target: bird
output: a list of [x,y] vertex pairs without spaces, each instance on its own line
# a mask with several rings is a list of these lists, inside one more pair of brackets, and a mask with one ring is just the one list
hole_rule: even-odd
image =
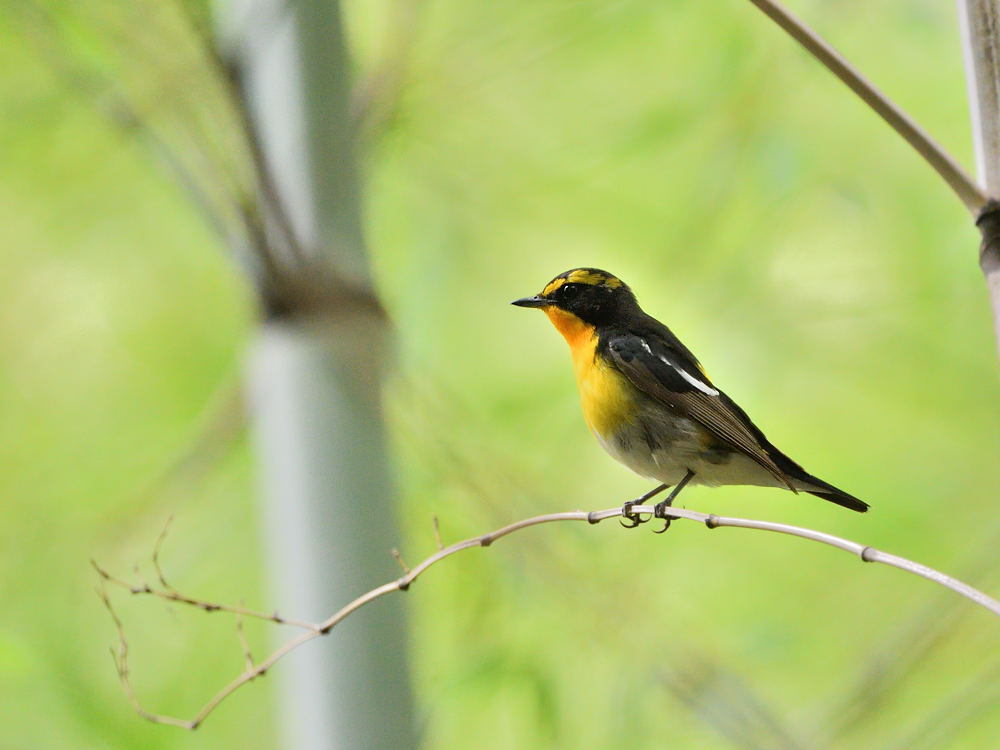
[[811,474],[774,446],[741,408],[709,379],[702,365],[668,327],[643,311],[630,287],[606,270],[582,267],[565,271],[551,280],[539,294],[514,300],[511,305],[542,310],[569,345],[585,421],[606,452],[640,476],[660,483],[657,487],[622,507],[623,525],[635,526],[644,521],[630,509],[673,486],[667,497],[655,506],[653,516],[667,521],[660,534],[670,525],[665,510],[689,483],[709,486],[748,485],[782,488],[796,493],[805,492],[857,512],[866,512],[870,505]]

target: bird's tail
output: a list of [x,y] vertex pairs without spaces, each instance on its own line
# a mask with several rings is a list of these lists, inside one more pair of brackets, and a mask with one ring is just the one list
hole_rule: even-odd
[[772,456],[778,466],[790,479],[795,488],[846,508],[859,512],[865,512],[870,508],[867,503],[810,474],[792,460],[769,445],[774,452]]
[[869,505],[857,498],[830,485],[822,483],[831,490],[817,491],[806,489],[808,493],[841,506],[859,512],[865,512],[869,509]]
[[861,500],[818,478],[800,469],[800,472],[791,475],[796,488],[823,499],[849,509],[859,512],[865,512],[869,509],[869,505]]

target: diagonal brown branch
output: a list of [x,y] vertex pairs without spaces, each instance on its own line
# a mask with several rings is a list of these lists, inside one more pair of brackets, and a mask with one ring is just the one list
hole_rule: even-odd
[[982,187],[960,166],[956,160],[904,111],[884,94],[847,60],[808,26],[779,3],[772,0],[749,0],[755,5],[844,83],[917,151],[920,156],[939,174],[971,213],[976,216],[987,202],[987,196]]
[[[201,725],[217,706],[244,685],[262,675],[290,652],[321,635],[325,635],[354,612],[367,604],[395,591],[406,591],[417,578],[437,563],[464,550],[489,546],[495,541],[520,530],[543,524],[566,521],[584,521],[591,524],[622,515],[622,507],[595,511],[571,511],[541,515],[521,520],[487,533],[445,546],[426,558],[399,578],[385,583],[359,596],[322,622],[312,623],[280,617],[277,613],[269,615],[239,606],[211,603],[181,594],[172,588],[158,589],[145,584],[137,586],[110,574],[97,564],[93,564],[104,584],[114,584],[134,594],[146,594],[209,611],[223,611],[278,623],[296,625],[305,631],[285,643],[260,662],[254,664],[248,658],[246,670],[217,692],[190,720],[147,711],[137,699],[129,677],[127,641],[121,621],[103,589],[100,594],[114,621],[119,634],[119,647],[115,659],[119,677],[130,701],[141,716],[153,722],[172,725],[192,730]],[[711,529],[722,527],[748,528],[797,536],[851,552],[866,562],[878,562],[892,566],[929,579],[958,593],[1000,616],[1000,602],[973,587],[925,565],[820,531],[780,523],[707,514],[685,509],[668,507],[665,511],[669,519],[684,519],[701,523]],[[655,507],[635,505],[630,509],[633,513],[652,514]]]

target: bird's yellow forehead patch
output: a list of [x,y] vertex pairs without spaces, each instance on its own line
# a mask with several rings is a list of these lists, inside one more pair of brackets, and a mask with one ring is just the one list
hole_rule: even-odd
[[612,289],[619,288],[624,285],[619,279],[613,276],[589,269],[576,269],[552,280],[542,291],[542,296],[548,296],[567,283],[575,283],[595,286],[602,285]]

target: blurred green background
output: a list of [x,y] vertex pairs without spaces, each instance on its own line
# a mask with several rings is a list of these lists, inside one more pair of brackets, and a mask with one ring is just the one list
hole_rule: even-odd
[[[682,498],[694,510],[778,520],[818,528],[922,561],[995,593],[999,590],[997,354],[970,219],[944,185],[899,139],[751,6],[740,0],[518,0],[496,4],[439,0],[350,0],[344,10],[357,81],[382,82],[359,149],[364,171],[367,233],[379,289],[395,323],[398,357],[385,397],[399,482],[404,554],[411,564],[433,550],[432,515],[451,541],[539,512],[615,506],[648,486],[602,453],[582,423],[565,345],[542,317],[506,305],[573,265],[606,267],[632,285],[647,310],[667,322],[773,439],[809,469],[873,504],[866,517],[802,496],[755,488],[691,489]],[[0,748],[270,748],[276,743],[271,684],[260,680],[233,697],[195,735],[146,723],[131,713],[107,653],[115,632],[95,593],[91,556],[124,576],[146,560],[168,515],[176,518],[162,555],[171,581],[189,593],[265,609],[254,466],[241,415],[240,382],[257,315],[245,276],[119,102],[128,101],[182,154],[209,143],[217,160],[239,160],[227,147],[231,126],[181,6],[203,20],[208,11],[196,2],[8,1],[0,5],[0,596]],[[535,528],[435,568],[408,595],[415,694],[427,748],[988,748],[1000,733],[1000,655],[996,620],[984,610],[925,581],[802,540],[678,523],[663,537],[606,524]],[[920,0],[790,3],[968,165],[971,154],[959,36],[952,4]],[[131,641],[135,688],[153,710],[188,715],[243,665],[231,619],[117,596]],[[258,653],[274,633],[247,625]]]

